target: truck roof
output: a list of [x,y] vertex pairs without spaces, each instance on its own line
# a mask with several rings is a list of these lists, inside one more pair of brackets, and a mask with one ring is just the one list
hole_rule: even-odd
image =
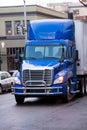
[[73,20],[67,19],[45,19],[43,20],[36,20],[30,21],[29,27],[29,31],[28,38],[30,40],[41,40],[41,39],[45,40],[49,39],[47,40],[58,39],[58,40],[63,39],[73,40],[75,39],[74,32],[75,32],[74,29],[74,24]]

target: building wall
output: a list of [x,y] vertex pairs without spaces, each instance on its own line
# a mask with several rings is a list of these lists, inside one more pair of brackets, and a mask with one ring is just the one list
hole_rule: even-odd
[[[77,2],[73,3],[75,2],[67,2],[63,3],[48,3],[47,5],[48,7],[58,11],[69,13],[73,13],[73,18],[76,19],[82,19],[80,20],[84,19],[82,20],[86,19],[87,21],[87,7],[85,7],[79,2],[75,3]],[[85,16],[85,17],[84,18],[84,16]]]
[[75,5],[73,6],[69,6],[69,11],[73,13],[74,19],[77,19],[84,20],[84,16],[85,17],[87,21],[87,8],[82,5]]

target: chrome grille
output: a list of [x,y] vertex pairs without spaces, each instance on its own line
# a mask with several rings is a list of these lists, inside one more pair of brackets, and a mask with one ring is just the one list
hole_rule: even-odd
[[36,84],[35,83],[36,87],[39,83],[39,81],[42,82],[40,81],[45,81],[46,82],[46,86],[50,86],[52,83],[52,81],[53,71],[49,69],[41,70],[33,70],[25,69],[27,70],[23,70],[23,82],[29,81],[29,84],[31,80],[31,86],[33,86],[32,81],[37,81],[35,82]]

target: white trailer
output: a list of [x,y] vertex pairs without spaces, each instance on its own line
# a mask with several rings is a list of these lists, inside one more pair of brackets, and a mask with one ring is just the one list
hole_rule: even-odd
[[[75,23],[75,37],[76,49],[78,50],[78,54],[77,69],[77,77],[78,75],[81,79],[82,83],[84,83],[84,88],[83,86],[85,94],[86,92],[86,84],[87,70],[87,22],[78,20],[76,20]],[[80,83],[81,85],[81,82]]]

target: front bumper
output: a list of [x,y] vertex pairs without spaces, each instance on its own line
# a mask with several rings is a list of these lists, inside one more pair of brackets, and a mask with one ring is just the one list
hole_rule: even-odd
[[66,93],[66,84],[59,84],[48,87],[44,86],[46,87],[39,86],[33,87],[28,87],[17,84],[15,84],[12,88],[12,94],[26,97],[35,97],[48,96],[52,96],[65,95]]

